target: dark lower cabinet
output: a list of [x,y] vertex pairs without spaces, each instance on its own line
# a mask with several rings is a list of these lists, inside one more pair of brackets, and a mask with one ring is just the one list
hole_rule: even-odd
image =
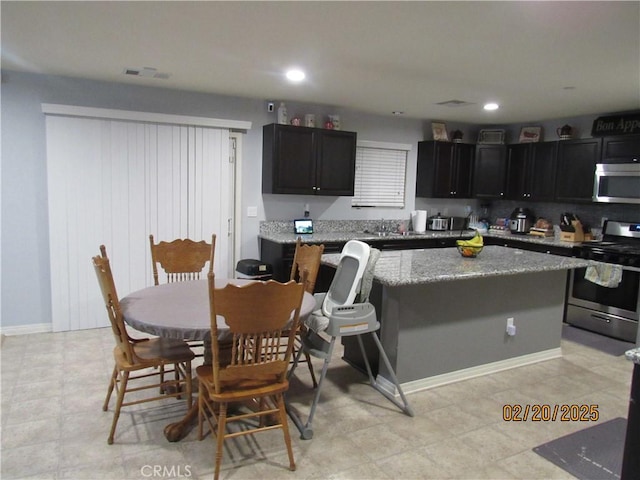
[[[273,268],[273,279],[281,282],[285,282],[289,280],[295,252],[295,243],[280,243],[264,239],[260,239],[260,257],[261,261],[271,264]],[[316,283],[315,288],[317,292],[323,292],[328,290],[334,275],[335,269],[323,266],[321,266]],[[324,244],[324,254],[341,252],[345,242],[328,242]]]
[[[289,280],[295,249],[295,243],[282,243],[260,238],[260,260],[273,266],[273,279],[284,282]],[[365,242],[380,250],[395,250],[454,247],[457,237],[422,239],[395,239],[391,237],[383,237],[378,240],[369,240]],[[335,268],[322,266],[316,284],[316,292],[327,292],[333,277]],[[324,242],[324,254],[341,253],[346,242]],[[472,238],[472,233],[470,232],[460,238]],[[322,243],[310,241],[309,243]]]
[[511,237],[504,238],[494,237],[484,237],[485,245],[495,245],[542,253],[545,253],[569,257],[574,256],[572,248],[530,242]]
[[598,138],[591,139],[567,140],[558,142],[557,164],[557,174],[555,194],[555,200],[559,202],[574,203],[587,203],[592,202],[595,168],[601,157],[602,140]]

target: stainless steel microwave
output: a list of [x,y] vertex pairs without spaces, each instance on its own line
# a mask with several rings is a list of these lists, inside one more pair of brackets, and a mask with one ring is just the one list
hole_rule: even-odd
[[614,203],[623,203],[640,204],[640,163],[620,163],[618,164],[597,164],[595,173],[593,197],[593,202]]

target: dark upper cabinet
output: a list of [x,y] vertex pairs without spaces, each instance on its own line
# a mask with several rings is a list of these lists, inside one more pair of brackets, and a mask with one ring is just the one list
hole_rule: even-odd
[[418,150],[416,184],[416,196],[421,197],[450,198],[470,198],[475,146],[467,144],[436,141],[424,141],[418,143]]
[[473,196],[477,198],[498,199],[505,198],[506,179],[507,167],[507,152],[506,145],[490,145],[483,144],[476,147],[473,178]]
[[602,143],[601,138],[591,138],[593,139],[566,140],[558,142],[557,163],[557,171],[555,200],[562,202],[575,202],[584,203],[592,201],[595,167],[600,160]]
[[640,163],[640,135],[631,135],[627,137],[621,136],[604,137],[603,139],[601,163]]
[[558,142],[510,144],[508,148],[506,198],[514,200],[527,200],[550,201],[554,200],[556,171],[556,152]]
[[342,196],[352,196],[354,192],[356,140],[357,134],[353,132],[274,124],[263,126],[263,174],[262,193],[327,195]]

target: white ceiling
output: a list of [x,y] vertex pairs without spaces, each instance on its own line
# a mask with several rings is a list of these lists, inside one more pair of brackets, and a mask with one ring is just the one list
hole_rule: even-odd
[[[518,123],[640,109],[640,2],[517,2],[202,2],[188,1],[166,2],[1,2],[2,69],[14,70],[274,100],[294,101],[347,108],[391,116],[391,111],[405,111],[405,117],[486,124]],[[125,67],[152,67],[171,76],[167,80],[124,76]],[[307,71],[307,81],[299,86],[286,83],[282,72],[292,65]],[[491,113],[482,111],[482,103],[496,100],[503,108]],[[467,101],[473,105],[451,107],[436,105],[449,100]]]

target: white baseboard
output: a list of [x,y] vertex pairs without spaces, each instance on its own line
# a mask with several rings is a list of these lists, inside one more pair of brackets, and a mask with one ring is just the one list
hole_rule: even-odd
[[52,323],[47,323],[45,324],[32,324],[28,325],[14,326],[0,327],[0,334],[8,336],[14,335],[18,335],[38,333],[48,333],[52,332]]
[[[401,388],[405,394],[418,392],[424,390],[448,384],[494,373],[539,362],[562,357],[562,353],[561,348],[555,348],[540,352],[516,357],[500,361],[490,363],[422,379],[408,382],[401,384]],[[378,375],[376,379],[380,387],[392,395],[397,396],[399,395],[393,383],[380,375]]]

